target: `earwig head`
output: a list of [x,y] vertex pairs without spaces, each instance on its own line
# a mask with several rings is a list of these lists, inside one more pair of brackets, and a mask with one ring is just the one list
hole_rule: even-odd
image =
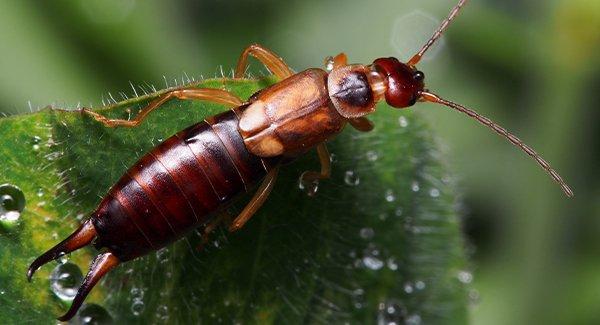
[[387,84],[387,88],[385,92],[385,98],[387,103],[392,106],[398,108],[403,108],[411,106],[415,104],[424,88],[424,74],[413,66],[401,62],[395,58],[392,57],[388,58],[381,58],[377,59],[372,63],[375,70],[385,77]]

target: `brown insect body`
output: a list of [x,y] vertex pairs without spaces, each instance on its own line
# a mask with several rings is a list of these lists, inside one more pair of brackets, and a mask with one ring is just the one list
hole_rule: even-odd
[[240,194],[248,191],[263,179],[256,193],[237,218],[230,223],[229,230],[234,231],[242,227],[264,202],[272,189],[281,163],[298,156],[316,146],[322,170],[305,172],[301,178],[312,183],[330,176],[330,159],[325,144],[348,124],[360,131],[369,132],[374,126],[364,115],[374,112],[377,102],[384,98],[389,105],[398,108],[410,107],[420,100],[441,104],[466,114],[503,136],[533,158],[562,188],[569,197],[573,192],[547,162],[519,139],[488,119],[465,107],[446,100],[424,89],[424,74],[415,67],[425,52],[441,34],[467,0],[461,0],[427,43],[407,64],[392,58],[378,58],[370,65],[348,65],[344,53],[327,60],[328,70],[310,69],[294,74],[281,59],[268,50],[257,45],[251,45],[242,53],[236,71],[237,77],[245,71],[248,55],[255,56],[280,78],[279,82],[258,92],[244,103],[234,95],[224,90],[201,88],[185,88],[172,90],[155,99],[132,120],[112,120],[89,110],[82,111],[108,127],[138,125],[147,114],[171,98],[203,100],[229,105],[234,108],[189,127],[166,140],[138,161],[111,189],[94,213],[70,236],[36,259],[28,270],[28,279],[41,265],[93,242],[95,247],[108,249],[95,259],[68,312],[59,319],[67,320],[73,317],[88,293],[102,276],[119,264],[165,246],[201,225],[206,225],[206,234],[223,220],[211,217]]
[[268,162],[248,152],[237,129],[238,119],[235,111],[231,110],[192,126],[171,137],[140,159],[113,187],[90,218],[98,235],[95,247],[108,247],[120,261],[126,261],[163,247],[208,221],[208,217],[230,202],[232,198],[250,189],[268,173],[272,167],[272,161]]

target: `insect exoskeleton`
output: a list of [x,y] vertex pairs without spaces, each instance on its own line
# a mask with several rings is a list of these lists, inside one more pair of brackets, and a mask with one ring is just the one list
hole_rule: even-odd
[[377,71],[373,70],[366,65],[349,65],[333,69],[328,76],[327,83],[329,96],[334,106],[340,115],[346,118],[355,118],[364,116],[374,111],[377,102],[381,100],[385,94],[388,87],[384,75]]
[[293,156],[303,153],[316,145],[325,141],[341,131],[346,121],[331,104],[327,87],[327,72],[321,69],[312,68],[301,72],[263,90],[254,97],[246,108],[242,108],[243,112],[240,118],[239,127],[240,132],[249,151],[258,156],[265,157],[272,157],[280,155]]

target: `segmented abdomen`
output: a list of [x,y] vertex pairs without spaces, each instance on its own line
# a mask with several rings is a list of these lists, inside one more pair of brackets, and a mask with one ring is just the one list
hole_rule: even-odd
[[97,246],[109,248],[122,261],[131,259],[162,247],[184,235],[190,230],[206,222],[209,215],[230,202],[232,198],[248,190],[267,174],[271,163],[251,154],[246,150],[243,140],[238,131],[238,118],[233,109],[194,125],[178,133],[156,147],[142,158],[113,186],[92,217],[98,236]]

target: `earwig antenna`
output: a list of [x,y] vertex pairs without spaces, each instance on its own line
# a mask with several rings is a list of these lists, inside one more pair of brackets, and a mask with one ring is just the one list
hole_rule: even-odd
[[422,58],[425,53],[441,36],[450,23],[457,15],[462,7],[466,4],[467,0],[460,0],[456,6],[452,9],[448,16],[441,24],[428,41],[420,50],[417,54],[416,54],[409,60],[407,64],[411,66],[415,66]]
[[497,133],[504,137],[514,145],[518,147],[532,158],[551,176],[554,181],[558,183],[565,194],[569,197],[573,197],[574,193],[557,172],[537,153],[530,147],[522,142],[519,138],[509,132],[504,128],[496,124],[488,118],[472,110],[461,105],[444,99],[435,94],[423,90],[420,94],[422,99],[429,102],[438,103],[454,109],[467,115],[475,119],[482,124],[488,127]]

